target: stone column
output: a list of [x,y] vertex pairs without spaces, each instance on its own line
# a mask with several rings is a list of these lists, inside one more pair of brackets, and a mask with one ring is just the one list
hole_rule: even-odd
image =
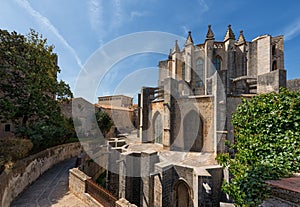
[[171,194],[172,196],[173,175],[174,170],[173,169],[173,165],[169,163],[165,162],[161,163],[157,163],[155,166],[155,173],[151,175],[154,177],[154,206],[157,207],[173,207],[172,204],[172,199]]
[[147,150],[142,152],[141,157],[141,171],[142,187],[142,191],[141,206],[146,207],[154,207],[154,182],[153,175],[151,178],[150,174],[154,172],[154,166],[158,161],[159,163],[159,158],[156,151],[152,150]]
[[140,173],[141,169],[141,165],[140,158],[141,154],[140,153],[128,152],[124,152],[126,153],[121,153],[119,163],[120,163],[120,167],[119,186],[119,198],[123,198],[122,197],[126,199],[131,203],[138,205],[140,204],[141,194],[141,177]]
[[174,107],[174,103],[175,103],[174,99],[178,97],[178,82],[175,80],[171,78],[167,78],[164,82],[164,108],[163,127],[163,138],[162,142],[165,149],[170,149],[170,147],[174,138],[173,135],[173,131],[170,129],[173,129],[172,124],[172,120],[174,120],[174,114],[176,113],[173,113]]

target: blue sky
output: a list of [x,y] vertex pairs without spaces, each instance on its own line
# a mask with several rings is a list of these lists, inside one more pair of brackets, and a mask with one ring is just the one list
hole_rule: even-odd
[[[244,31],[247,42],[262,34],[278,35],[285,34],[285,67],[288,72],[288,79],[300,78],[300,58],[298,57],[300,41],[300,1],[287,0],[280,4],[275,1],[241,0],[191,0],[187,1],[179,0],[88,0],[84,1],[64,0],[0,0],[0,28],[24,34],[28,33],[31,27],[48,39],[48,43],[55,45],[55,51],[59,57],[59,64],[61,71],[59,77],[69,83],[72,89],[76,91],[76,81],[82,69],[93,55],[97,54],[102,47],[123,36],[138,32],[149,31],[157,31],[169,33],[183,37],[187,37],[187,33],[190,29],[195,43],[202,43],[205,38],[208,23],[212,25],[216,40],[223,40],[228,24],[230,24],[237,37],[240,30]],[[85,97],[92,102],[96,102],[96,97],[100,95],[108,95],[114,93],[124,93],[128,95],[133,95],[137,93],[137,85],[155,85],[157,77],[156,70],[158,60],[165,59],[165,54],[149,53],[136,54],[116,62],[99,82],[96,92],[91,96]],[[127,84],[137,82],[129,91],[122,90]],[[147,74],[143,81],[136,81],[143,71]]]

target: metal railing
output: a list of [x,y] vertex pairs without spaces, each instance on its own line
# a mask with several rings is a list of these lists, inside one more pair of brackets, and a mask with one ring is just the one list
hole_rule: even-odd
[[107,207],[115,207],[115,203],[117,200],[110,192],[93,181],[94,180],[89,179],[87,180],[86,181],[86,193],[87,193],[104,206]]

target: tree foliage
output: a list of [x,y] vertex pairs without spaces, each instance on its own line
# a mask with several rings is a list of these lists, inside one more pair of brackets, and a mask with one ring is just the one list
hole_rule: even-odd
[[300,166],[300,92],[291,92],[286,89],[281,89],[280,93],[272,93],[259,95],[248,100],[244,99],[241,105],[239,105],[232,119],[234,127],[235,139],[235,143],[228,146],[234,150],[235,154],[232,160],[228,153],[220,155],[217,159],[221,165],[228,167],[232,177],[229,183],[223,183],[223,190],[228,193],[238,206],[258,206],[268,196],[269,190],[268,186],[265,184],[265,180],[274,179],[290,176],[292,173],[299,172]]
[[10,32],[0,29],[0,119],[5,121],[9,120],[13,122],[17,129],[16,133],[23,137],[27,137],[33,139],[33,144],[36,137],[35,134],[42,132],[38,135],[46,139],[46,135],[52,142],[64,136],[63,122],[65,121],[61,114],[58,100],[64,100],[73,96],[69,87],[64,81],[57,81],[57,75],[60,71],[57,62],[57,56],[53,51],[54,47],[47,44],[47,40],[33,30],[26,36],[14,32]]
[[108,114],[107,112],[103,111],[98,111],[98,113],[97,111],[95,115],[96,117],[96,118],[99,128],[104,136],[109,132],[111,128],[114,124],[111,118]]

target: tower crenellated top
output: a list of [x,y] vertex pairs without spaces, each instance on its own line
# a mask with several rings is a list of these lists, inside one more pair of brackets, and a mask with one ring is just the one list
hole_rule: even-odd
[[231,25],[228,25],[228,28],[226,34],[224,38],[224,42],[230,39],[235,40],[235,36],[231,28]]
[[206,40],[214,40],[214,34],[211,28],[211,25],[208,25],[208,31],[206,36]]

